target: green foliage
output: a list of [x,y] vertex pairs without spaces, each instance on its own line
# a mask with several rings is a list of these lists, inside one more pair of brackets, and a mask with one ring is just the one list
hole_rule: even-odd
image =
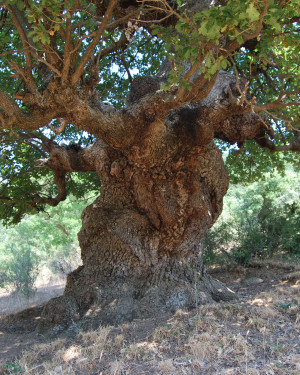
[[[40,144],[42,133],[38,132],[33,133],[31,141],[22,141],[21,138],[24,132],[20,130],[13,131],[3,131],[2,137],[0,144],[0,197],[7,197],[7,199],[0,199],[1,208],[0,211],[0,220],[5,225],[17,224],[27,214],[35,214],[44,210],[47,205],[43,204],[37,205],[33,204],[34,195],[38,194],[44,197],[52,197],[57,194],[57,190],[56,186],[53,182],[53,175],[52,171],[44,167],[36,168],[36,161],[45,157],[45,154],[36,147],[32,147]],[[89,173],[73,173],[68,175],[67,180],[67,192],[78,198],[83,197],[96,189],[100,190],[101,184],[96,173],[91,172]],[[81,146],[89,145],[94,139],[88,137],[80,132],[76,132],[75,127],[71,127],[61,136],[57,136],[56,140],[59,144],[64,140],[65,143],[71,143],[75,138]],[[8,197],[14,197],[10,200]]]
[[1,263],[1,275],[0,286],[5,287],[9,285],[11,287],[16,291],[21,292],[24,296],[29,297],[35,293],[34,283],[38,274],[37,267],[38,257],[27,244],[23,242],[13,243],[6,249],[8,253],[7,257]]
[[22,373],[22,369],[20,365],[19,361],[14,361],[16,362],[8,362],[4,364],[4,366],[9,372],[10,373]]
[[223,150],[226,156],[225,164],[229,173],[231,183],[238,184],[247,184],[263,180],[269,179],[271,175],[277,174],[284,176],[286,167],[286,163],[292,164],[296,171],[299,171],[299,156],[295,153],[285,152],[277,153],[273,153],[268,150],[263,149],[253,141],[246,141],[241,151],[238,152],[235,147],[228,149],[227,145],[219,144],[219,147],[223,148]]
[[[58,55],[63,56],[64,52],[65,42],[61,35],[66,31],[67,22],[72,22],[72,43],[78,50],[77,66],[88,48],[99,25],[96,17],[91,16],[96,13],[94,2],[81,0],[79,5],[80,11],[75,11],[75,2],[70,0],[62,2],[58,0],[45,0],[41,1],[27,0],[28,7],[21,0],[9,0],[10,4],[15,5],[24,12],[29,30],[28,36],[32,45],[36,50],[37,56],[33,66],[34,76],[40,90],[44,88],[44,84],[40,66],[44,59],[43,48],[55,48]],[[159,39],[151,35],[147,30],[140,28],[130,39],[129,45],[104,56],[100,59],[98,68],[100,79],[97,88],[101,100],[113,103],[118,106],[124,106],[129,87],[130,81],[137,74],[144,75],[156,73],[165,57],[164,43]],[[20,89],[24,89],[22,81],[11,76],[15,72],[11,65],[12,60],[22,67],[25,60],[23,53],[16,53],[12,51],[22,51],[22,42],[8,13],[6,20],[0,29],[0,66],[1,70],[0,79],[1,89],[13,95]],[[95,48],[94,57],[104,48],[112,48],[122,35],[124,29],[117,27],[105,32]],[[90,74],[90,60],[82,76],[82,80],[88,78]],[[83,133],[73,127],[73,138]]]
[[[164,43],[159,39],[150,35],[148,31],[141,29],[131,38],[130,45],[120,53],[108,56],[100,60],[99,64],[100,78],[97,88],[100,100],[112,103],[117,107],[124,107],[126,103],[126,97],[129,91],[130,85],[130,81],[137,75],[154,75],[158,70],[165,57]],[[117,40],[121,37],[121,32],[117,30],[113,33],[106,35],[107,40]],[[120,55],[122,59],[120,61]]]
[[[28,132],[18,129],[0,130],[0,220],[6,225],[15,225],[23,219],[26,214],[35,214],[46,209],[46,204],[33,204],[34,199],[37,194],[45,198],[54,197],[57,192],[53,179],[53,172],[46,167],[37,167],[35,161],[46,158],[50,155],[42,149],[42,138],[46,136],[61,144],[67,145],[73,143],[85,147],[95,142],[95,137],[81,130],[70,124],[61,135],[56,135],[48,128],[32,132]],[[34,79],[41,93],[45,88],[45,73],[52,77],[53,73],[44,63],[45,59],[45,49],[49,48],[55,50],[56,55],[64,56],[65,42],[61,35],[66,31],[66,25],[69,20],[72,24],[72,43],[78,50],[78,57],[76,61],[76,69],[87,49],[98,27],[97,17],[91,17],[95,12],[95,4],[88,1],[80,1],[80,11],[74,11],[75,2],[71,0],[62,2],[58,0],[52,1],[48,0],[38,1],[30,0],[26,2],[18,0],[9,0],[7,4],[15,6],[22,11],[22,16],[25,17],[29,40],[36,57],[32,59],[32,70]],[[157,38],[151,36],[144,28],[138,31],[132,36],[129,45],[115,51],[114,46],[122,35],[123,29],[117,28],[105,32],[95,48],[94,56],[104,48],[113,48],[113,53],[102,56],[99,62],[99,81],[96,87],[100,100],[111,103],[119,107],[124,107],[130,83],[136,74],[154,74],[158,69],[163,58],[163,42]],[[27,92],[27,87],[14,68],[14,63],[23,68],[26,61],[23,51],[23,46],[21,38],[17,31],[10,14],[4,7],[0,6],[0,88],[12,97],[17,94]],[[95,173],[74,173],[67,175],[67,192],[81,199],[89,191],[100,189],[101,183]],[[82,80],[90,78],[90,60],[82,76]],[[24,111],[28,111],[28,105],[24,104],[19,100],[17,102]],[[59,119],[55,119],[50,123],[54,128],[59,124]]]
[[290,171],[285,177],[276,176],[265,181],[256,182],[248,186],[232,186],[225,200],[225,209],[216,225],[209,232],[204,241],[204,246],[206,250],[205,257],[207,263],[221,263],[225,264],[236,263],[243,265],[249,265],[254,257],[266,258],[278,253],[296,257],[300,257],[300,197],[299,193],[300,179],[296,172]]
[[[189,78],[183,68],[182,62],[188,60],[192,65],[197,66],[200,72],[211,78],[218,70],[223,69],[246,79],[249,83],[250,94],[256,97],[258,103],[265,103],[276,101],[280,93],[294,93],[287,96],[284,102],[299,101],[299,87],[300,65],[299,61],[300,51],[300,38],[298,18],[299,12],[299,3],[295,0],[282,3],[272,0],[268,2],[268,7],[263,18],[263,27],[256,37],[248,40],[248,35],[254,34],[259,24],[266,2],[243,1],[231,0],[219,7],[211,7],[191,14],[187,12],[183,14],[177,23],[174,31],[171,26],[166,28],[161,25],[153,25],[153,31],[164,40],[174,67],[169,78],[169,82],[162,87],[168,90],[173,83],[189,86],[185,80]],[[272,153],[262,149],[253,141],[247,141],[242,147],[241,155],[236,159],[236,147],[230,147],[224,142],[218,142],[219,147],[228,154],[226,165],[233,183],[253,182],[262,179],[272,171],[283,174],[285,162],[293,163],[299,167],[299,157],[290,153]],[[291,130],[299,128],[299,112],[297,106],[287,106],[268,110],[265,115],[265,121],[271,123],[274,131],[274,141],[278,144],[287,144],[296,132]],[[231,45],[235,45],[234,50],[231,55],[227,49]],[[180,6],[184,7],[184,2],[176,2]]]
[[[218,70],[226,68],[232,64],[227,58],[230,54],[221,49],[219,54],[217,52],[225,36],[232,44],[236,42],[236,46],[243,46],[246,41],[248,36],[256,33],[262,18],[266,26],[259,34],[258,41],[263,40],[263,44],[267,49],[261,48],[259,53],[260,59],[269,59],[269,51],[275,47],[279,52],[280,48],[277,38],[282,38],[282,30],[286,31],[292,25],[287,26],[289,19],[297,14],[296,9],[300,6],[296,0],[289,1],[284,7],[276,1],[271,0],[266,10],[264,9],[267,3],[263,2],[230,0],[220,7],[210,7],[194,13],[185,12],[180,16],[175,28],[177,32],[173,31],[172,27],[166,28],[158,24],[153,26],[153,31],[164,40],[171,59],[177,64],[176,69],[176,77],[170,78],[170,85],[175,82],[179,82],[185,78],[181,73],[180,67],[182,61],[190,60],[193,63],[200,64],[201,71],[211,78]],[[299,46],[299,37],[297,37],[298,43],[294,40],[289,40],[285,37],[285,48],[290,52]],[[244,50],[237,51],[237,56],[244,55]],[[184,6],[182,3],[178,3],[179,7]],[[215,49],[215,53],[211,52]]]

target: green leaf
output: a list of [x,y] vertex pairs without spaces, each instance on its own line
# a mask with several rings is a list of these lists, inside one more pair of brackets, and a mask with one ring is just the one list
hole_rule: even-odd
[[228,60],[226,59],[225,59],[221,61],[220,64],[220,68],[225,70],[229,64]]
[[207,33],[207,22],[209,21],[206,21],[202,22],[200,29],[199,27],[198,30],[199,34],[206,35]]
[[237,41],[241,46],[244,42],[244,40],[241,34],[240,33],[237,37]]
[[252,22],[257,21],[259,19],[260,15],[259,11],[256,8],[254,4],[255,3],[250,3],[250,4],[246,11],[251,21]]

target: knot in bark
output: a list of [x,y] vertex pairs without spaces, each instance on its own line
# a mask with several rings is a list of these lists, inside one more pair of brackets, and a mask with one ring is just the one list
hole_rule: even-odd
[[123,159],[120,159],[113,161],[111,165],[110,174],[111,176],[115,176],[118,180],[119,179],[123,176],[123,171],[127,164],[127,162],[125,158],[121,158]]

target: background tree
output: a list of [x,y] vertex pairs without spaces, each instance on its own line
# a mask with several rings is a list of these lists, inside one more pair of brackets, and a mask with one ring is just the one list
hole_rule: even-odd
[[[277,157],[274,151],[300,151],[297,113],[299,90],[297,83],[299,44],[298,21],[298,5],[296,1],[178,1],[168,0],[136,1],[121,0],[101,1],[59,0],[25,1],[1,1],[1,88],[0,92],[1,150],[1,217],[7,224],[18,222],[24,214],[38,212],[48,204],[55,206],[70,193],[81,196],[101,182],[101,195],[83,213],[79,239],[84,265],[69,275],[64,296],[48,303],[44,310],[41,329],[57,323],[68,324],[69,319],[79,319],[94,305],[100,306],[100,318],[108,323],[150,315],[156,310],[194,306],[195,291],[204,290],[215,299],[232,298],[231,292],[205,274],[202,259],[201,239],[222,212],[222,200],[228,188],[228,178],[221,154],[213,139],[224,149],[223,142],[237,146],[245,170],[250,159],[256,164],[255,173],[259,174],[263,165],[283,167],[284,160]],[[73,172],[86,172],[76,179],[70,177]],[[257,145],[272,152],[263,156]]]
[[79,249],[79,245],[77,239],[77,234],[81,226],[81,221],[78,212],[83,210],[86,206],[94,200],[98,193],[92,191],[89,195],[88,199],[79,199],[69,195],[66,200],[62,202],[57,207],[50,207],[36,215],[27,215],[21,222],[16,225],[5,228],[0,224],[0,262],[1,266],[0,287],[9,289],[14,292],[17,297],[21,294],[27,296],[34,295],[36,290],[35,286],[35,282],[47,281],[43,277],[51,281],[52,276],[56,277],[64,277],[80,264]]

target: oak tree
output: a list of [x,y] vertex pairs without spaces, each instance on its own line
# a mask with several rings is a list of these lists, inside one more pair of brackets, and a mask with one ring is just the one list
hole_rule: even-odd
[[82,228],[78,235],[81,248],[83,265],[69,275],[64,295],[49,302],[44,309],[40,330],[59,324],[65,325],[93,311],[104,323],[115,323],[178,308],[188,308],[208,297],[216,300],[233,298],[233,293],[207,274],[203,266],[201,240],[220,215],[229,180],[221,151],[227,149],[227,162],[235,161],[231,178],[260,176],[269,167],[282,168],[286,159],[300,150],[299,120],[298,116],[299,92],[297,77],[299,70],[299,6],[297,0],[214,0],[93,0],[0,0],[0,153],[1,171],[0,190],[1,220],[7,224],[17,223],[24,215],[42,211],[48,205],[56,206],[70,194],[83,197],[90,189],[101,189],[99,196],[82,214]]

